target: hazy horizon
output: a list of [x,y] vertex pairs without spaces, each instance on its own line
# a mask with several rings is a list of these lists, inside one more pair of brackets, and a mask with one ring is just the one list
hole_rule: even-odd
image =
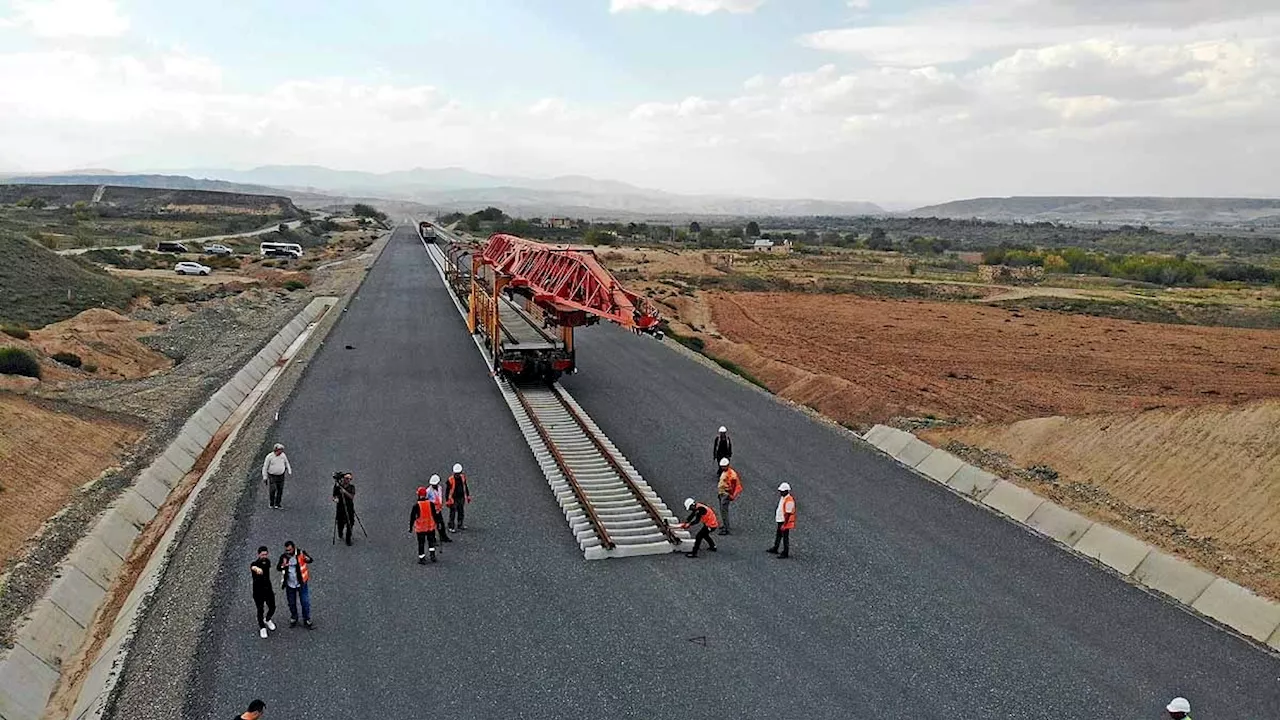
[[891,208],[978,197],[1091,196],[1280,197],[1280,178],[1270,171],[1280,152],[1280,6],[1263,0],[1131,0],[1121,3],[1086,0],[625,0],[416,2],[225,4],[212,13],[157,0],[0,0],[0,172],[33,174],[99,168],[123,173],[299,164],[368,172],[457,167],[490,175],[544,178],[578,175],[682,194],[872,202]]

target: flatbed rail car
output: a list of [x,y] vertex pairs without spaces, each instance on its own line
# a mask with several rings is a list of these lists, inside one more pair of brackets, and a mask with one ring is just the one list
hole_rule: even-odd
[[473,253],[463,246],[449,245],[447,253],[446,278],[454,294],[468,311],[468,325],[471,332],[483,336],[494,360],[494,370],[514,380],[537,380],[553,382],[566,372],[571,373],[576,370],[573,346],[573,327],[558,326],[517,290],[506,286],[503,277],[496,277],[491,267],[477,263],[473,266]]

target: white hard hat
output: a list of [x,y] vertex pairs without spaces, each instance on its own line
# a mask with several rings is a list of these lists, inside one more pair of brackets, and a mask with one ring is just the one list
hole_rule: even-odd
[[686,510],[690,509],[695,504],[695,500],[692,498],[687,498],[684,502],[684,506]]
[[718,430],[718,432],[722,433],[726,433],[728,429],[724,426],[720,426]]
[[284,449],[284,448],[283,444],[277,443],[274,445],[274,449]]
[[778,487],[778,491],[785,491],[789,492],[791,490],[791,486],[786,482],[782,482]]
[[462,465],[460,464],[454,464],[453,467],[452,471],[455,473],[461,473],[463,469]]
[[722,458],[719,462],[719,466],[722,467],[728,467],[731,461],[727,458]]
[[1177,712],[1190,713],[1191,709],[1189,701],[1182,697],[1177,697],[1170,701],[1166,708],[1167,712]]
[[435,475],[433,474],[430,479],[429,482],[430,485],[440,485],[440,479],[439,475]]

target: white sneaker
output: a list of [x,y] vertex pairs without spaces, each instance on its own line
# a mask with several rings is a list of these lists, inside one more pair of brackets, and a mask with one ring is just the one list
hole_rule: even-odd
[[264,639],[268,637],[268,632],[266,628],[260,628],[259,635],[260,637]]
[[268,620],[264,623],[266,624],[266,629],[271,631],[275,631],[276,627],[273,621]]

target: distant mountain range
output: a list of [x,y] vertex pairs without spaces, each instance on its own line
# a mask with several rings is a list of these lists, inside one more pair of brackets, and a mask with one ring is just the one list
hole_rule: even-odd
[[917,208],[900,214],[912,216],[1003,221],[1039,221],[1116,224],[1142,224],[1154,226],[1230,226],[1280,227],[1280,199],[1141,197],[1058,197],[1014,196],[1016,197],[967,199]]
[[884,210],[873,203],[794,199],[771,199],[710,195],[682,195],[582,176],[566,176],[544,179],[489,175],[458,168],[418,169],[380,174],[337,170],[316,166],[267,166],[248,170],[206,168],[160,171],[154,174],[126,175],[97,170],[49,175],[29,175],[0,178],[0,182],[140,185],[178,189],[206,189],[273,194],[285,193],[302,203],[319,199],[305,196],[388,199],[415,202],[440,211],[471,211],[492,205],[518,215],[632,219],[678,216],[792,216],[821,215],[844,216],[883,214]]

